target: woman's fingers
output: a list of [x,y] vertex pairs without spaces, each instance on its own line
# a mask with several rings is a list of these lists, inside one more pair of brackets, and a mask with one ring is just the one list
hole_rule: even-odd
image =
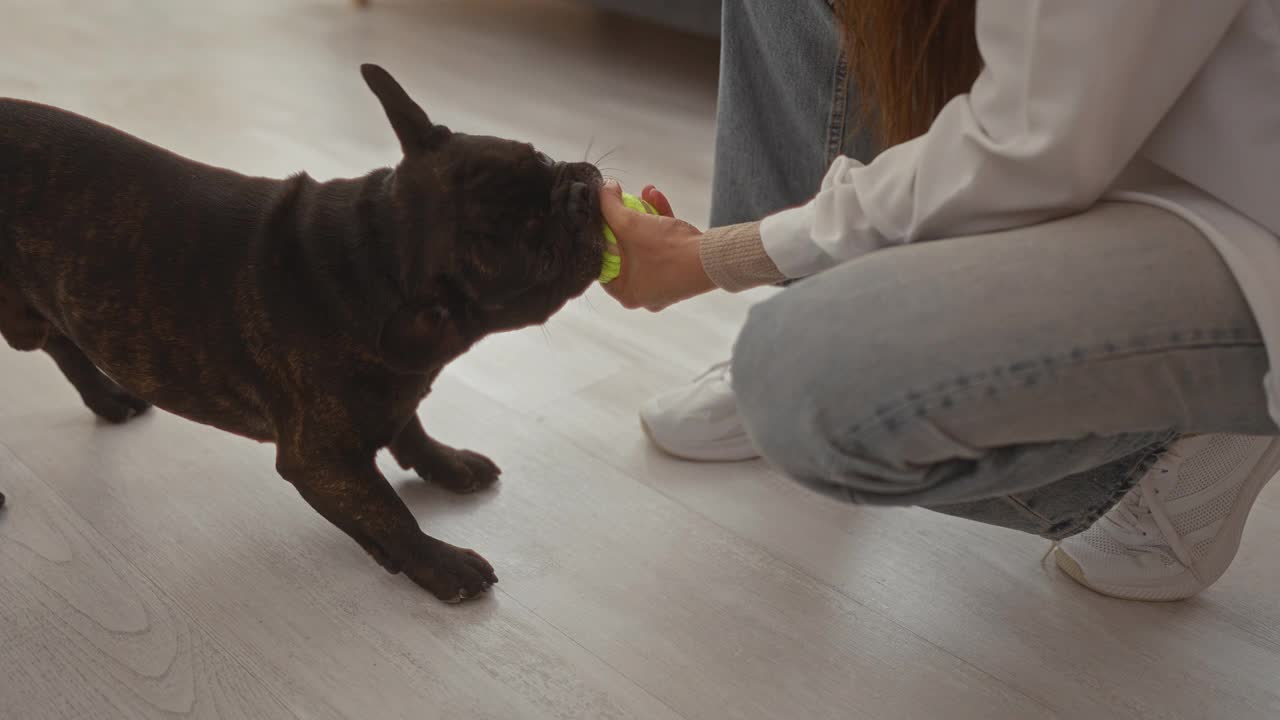
[[641,197],[663,216],[659,217],[629,209],[623,204],[621,188],[614,180],[603,185],[600,196],[601,209],[605,219],[618,239],[618,251],[623,257],[621,274],[605,286],[605,290],[625,307],[633,309],[644,308],[657,312],[673,304],[715,288],[702,267],[699,239],[701,234],[697,228],[675,217],[666,196],[651,185],[641,190]]
[[671,204],[664,194],[653,185],[646,185],[641,194],[642,199],[649,203],[662,215],[668,217],[675,217]]
[[616,231],[625,224],[629,214],[633,212],[623,204],[621,185],[614,180],[609,180],[602,187],[600,195],[601,211],[607,224]]

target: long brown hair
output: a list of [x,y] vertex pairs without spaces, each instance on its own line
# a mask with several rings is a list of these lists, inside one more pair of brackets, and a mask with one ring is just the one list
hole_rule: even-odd
[[925,133],[946,102],[969,89],[983,66],[975,36],[975,0],[835,0],[850,68],[850,75],[859,92],[863,125],[872,131],[882,147],[897,144]]

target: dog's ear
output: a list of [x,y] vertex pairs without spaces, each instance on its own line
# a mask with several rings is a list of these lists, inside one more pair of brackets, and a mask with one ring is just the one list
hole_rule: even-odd
[[391,367],[402,372],[429,372],[438,370],[451,360],[463,354],[476,341],[463,332],[456,318],[441,305],[415,306],[405,306],[394,314],[382,329],[379,339],[379,351],[384,361]]
[[379,100],[399,140],[405,155],[429,151],[448,139],[450,130],[432,123],[425,112],[405,91],[390,74],[378,65],[363,64],[360,71],[368,86]]

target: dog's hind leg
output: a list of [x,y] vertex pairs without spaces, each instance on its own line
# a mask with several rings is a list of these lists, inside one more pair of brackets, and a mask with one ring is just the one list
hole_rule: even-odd
[[29,305],[25,297],[0,273],[0,335],[15,349],[21,351],[34,351],[42,348],[52,330],[47,320]]
[[132,395],[102,373],[71,340],[60,334],[51,334],[46,341],[43,349],[52,357],[67,378],[80,394],[86,406],[99,417],[111,423],[122,423],[146,411],[150,406],[147,402]]
[[45,350],[80,394],[84,402],[96,415],[112,423],[124,422],[148,409],[150,404],[133,396],[103,374],[71,340],[57,332],[45,318],[31,306],[19,291],[0,274],[0,333],[11,346],[20,351]]
[[[42,347],[48,335],[50,328],[46,320],[30,308],[24,297],[7,280],[0,271],[0,335],[14,348],[21,351],[31,351]],[[5,504],[5,497],[0,492],[0,508]]]

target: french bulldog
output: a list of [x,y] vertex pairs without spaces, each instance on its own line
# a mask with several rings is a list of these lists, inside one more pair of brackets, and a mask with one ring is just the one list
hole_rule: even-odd
[[598,195],[602,176],[592,164],[556,162],[524,142],[458,133],[433,122],[388,73],[376,65],[362,65],[363,78],[381,104],[403,151],[398,164],[357,178],[318,182],[302,173],[283,180],[253,177],[192,161],[75,113],[16,99],[0,99],[0,333],[15,350],[47,352],[92,411],[109,423],[126,421],[154,406],[199,423],[276,446],[276,470],[320,514],[356,541],[388,571],[403,574],[447,603],[480,596],[498,579],[482,555],[426,535],[374,462],[384,446],[401,466],[451,491],[469,493],[493,484],[500,469],[483,455],[443,445],[426,434],[416,412],[442,368],[489,334],[540,324],[589,287],[602,268],[604,245]]

